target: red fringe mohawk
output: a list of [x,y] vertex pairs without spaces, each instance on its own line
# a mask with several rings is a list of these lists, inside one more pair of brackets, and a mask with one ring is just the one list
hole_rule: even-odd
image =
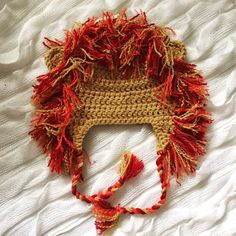
[[[120,213],[143,214],[155,211],[165,202],[167,190],[169,186],[171,174],[179,178],[182,172],[189,174],[195,171],[198,159],[205,153],[206,140],[205,135],[208,125],[212,122],[211,116],[206,110],[206,101],[208,94],[205,79],[194,65],[184,61],[185,51],[181,51],[182,42],[171,41],[170,36],[174,31],[168,27],[161,27],[147,22],[146,14],[142,12],[131,18],[127,18],[125,11],[121,11],[119,15],[115,16],[110,12],[104,12],[101,19],[91,18],[77,28],[65,31],[65,40],[52,40],[45,38],[44,44],[50,53],[46,55],[46,61],[49,71],[37,78],[38,83],[34,87],[34,92],[32,99],[37,108],[30,133],[33,139],[37,140],[44,153],[49,156],[49,162],[52,172],[60,173],[65,171],[73,175],[73,181],[72,192],[79,198],[88,202],[94,203],[96,216],[96,224],[101,232],[115,223]],[[160,176],[163,190],[159,202],[149,208],[127,208],[119,206],[115,208],[103,201],[114,193],[125,181],[139,173],[144,164],[134,156],[125,154],[125,168],[129,171],[117,183],[108,189],[106,193],[97,194],[89,197],[79,193],[76,188],[77,183],[82,180],[81,169],[83,164],[81,150],[77,150],[72,138],[70,127],[72,118],[75,111],[84,107],[83,99],[78,96],[77,91],[83,83],[89,84],[93,82],[93,78],[97,65],[112,72],[118,70],[127,81],[131,78],[137,79],[142,75],[141,64],[144,68],[144,73],[147,80],[151,80],[156,83],[156,87],[162,90],[161,96],[157,98],[164,104],[170,104],[175,112],[171,117],[173,128],[169,134],[169,140],[164,148],[157,151],[158,157],[156,163]],[[107,214],[108,208],[112,211]]]

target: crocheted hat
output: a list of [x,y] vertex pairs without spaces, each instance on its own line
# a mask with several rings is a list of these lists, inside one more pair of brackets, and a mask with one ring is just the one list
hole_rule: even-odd
[[[66,36],[64,41],[45,39],[44,44],[48,49],[45,55],[46,64],[49,70],[47,73],[38,77],[38,82],[34,87],[33,101],[36,106],[35,118],[33,119],[30,134],[49,157],[49,165],[52,171],[58,173],[66,172],[72,176],[72,193],[79,199],[92,204],[96,227],[99,233],[103,233],[107,229],[113,227],[121,214],[145,214],[154,212],[165,203],[171,175],[179,179],[182,172],[189,174],[195,171],[197,163],[199,157],[204,154],[206,141],[205,134],[207,127],[212,122],[210,114],[206,112],[205,104],[208,94],[204,78],[194,65],[185,62],[186,50],[182,42],[171,40],[170,35],[174,34],[173,30],[167,27],[147,23],[146,15],[142,12],[128,20],[124,10],[117,16],[105,11],[101,19],[92,18],[74,29],[66,31]],[[142,124],[147,123],[152,125],[158,143],[156,164],[160,177],[162,192],[160,198],[154,205],[147,208],[128,207],[119,205],[113,206],[106,200],[117,191],[129,178],[134,177],[144,168],[144,163],[128,150],[124,152],[121,159],[120,176],[117,182],[102,192],[88,196],[79,192],[78,185],[82,181],[83,153],[82,141],[88,130],[94,125],[113,124]]]

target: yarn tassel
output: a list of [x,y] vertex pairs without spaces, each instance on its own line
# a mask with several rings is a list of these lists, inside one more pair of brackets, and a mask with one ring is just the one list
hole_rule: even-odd
[[207,127],[212,121],[211,117],[205,110],[204,106],[200,104],[197,104],[190,108],[180,108],[176,109],[176,115],[171,118],[174,124],[174,127],[170,135],[170,141],[166,148],[166,155],[169,156],[170,168],[169,170],[171,173],[176,175],[177,179],[181,176],[181,169],[187,174],[195,172],[198,160],[198,158],[204,154],[205,152],[206,139],[205,135]]
[[206,139],[205,135],[208,125],[212,122],[211,115],[206,110],[205,100],[208,95],[205,79],[200,72],[196,70],[196,66],[185,62],[183,60],[175,59],[173,69],[174,77],[170,71],[165,76],[165,82],[161,86],[163,87],[164,97],[174,101],[175,102],[175,106],[173,110],[172,120],[173,126],[169,138],[169,142],[164,149],[162,161],[163,171],[167,184],[169,180],[169,174],[175,175],[177,179],[181,176],[182,171],[188,175],[191,173],[195,172],[198,160],[205,152]]
[[[118,189],[122,187],[126,180],[130,179],[130,178],[134,177],[139,174],[144,167],[144,165],[142,161],[138,159],[135,155],[129,152],[125,152],[122,156],[122,158],[120,168],[120,177],[116,182],[116,183],[112,185],[108,188],[106,190],[102,191],[97,194],[92,195],[91,198],[95,200],[93,201],[97,201],[107,199],[113,195]],[[85,196],[79,193],[79,195],[83,197],[85,200]]]
[[93,208],[93,214],[95,218],[95,225],[97,230],[99,234],[101,234],[108,229],[113,228],[117,223],[119,219],[120,214],[118,210],[110,205],[108,202],[103,200],[104,201],[95,202]]
[[134,177],[139,174],[144,167],[143,161],[138,159],[135,155],[130,152],[125,152],[122,157],[120,168],[120,175],[123,181],[127,180],[133,177]]
[[[51,167],[52,172],[59,173],[65,171],[69,173],[73,173],[73,164],[78,157],[77,151],[72,141],[69,130],[69,124],[73,111],[81,105],[81,103],[74,91],[75,86],[77,85],[78,77],[78,72],[74,69],[67,78],[67,81],[63,84],[59,81],[55,84],[54,78],[50,72],[42,78],[39,78],[39,84],[35,87],[33,100],[40,107],[36,112],[34,120],[32,120],[32,129],[29,133],[34,139],[39,141],[39,144],[45,154],[50,154],[48,165]],[[41,79],[45,80],[52,85],[45,90],[44,88],[45,84],[41,80]],[[51,86],[50,98],[49,96],[48,90]],[[45,95],[47,98],[47,102],[45,102]]]

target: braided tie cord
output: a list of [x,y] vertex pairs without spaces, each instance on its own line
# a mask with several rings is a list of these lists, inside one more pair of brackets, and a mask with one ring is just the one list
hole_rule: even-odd
[[[81,177],[79,171],[75,173],[72,179],[72,192],[76,197],[76,198],[89,203],[93,204],[94,208],[94,215],[96,219],[95,225],[96,225],[98,231],[102,233],[105,229],[113,227],[115,223],[107,224],[107,221],[112,221],[106,213],[111,211],[115,214],[112,214],[112,219],[115,218],[115,222],[118,223],[118,215],[123,214],[145,214],[152,213],[159,209],[166,201],[167,194],[167,190],[169,186],[169,181],[165,177],[162,162],[163,164],[164,152],[160,150],[156,152],[160,155],[159,156],[156,161],[157,169],[160,177],[161,185],[161,195],[158,201],[153,205],[151,207],[145,208],[128,207],[122,206],[120,204],[115,207],[113,207],[108,203],[105,200],[112,196],[116,191],[122,187],[126,180],[130,178],[134,177],[144,168],[142,161],[138,160],[136,156],[128,152],[125,152],[122,157],[121,167],[122,169],[122,163],[125,170],[122,177],[120,176],[116,183],[110,186],[105,190],[96,194],[91,195],[87,195],[80,193],[77,187],[78,183],[81,181]],[[106,220],[103,222],[101,219],[101,215],[105,215]],[[80,168],[81,158],[78,158],[78,169]],[[126,158],[126,163],[124,162]],[[102,207],[105,205],[107,207]],[[119,171],[122,172],[122,170]]]

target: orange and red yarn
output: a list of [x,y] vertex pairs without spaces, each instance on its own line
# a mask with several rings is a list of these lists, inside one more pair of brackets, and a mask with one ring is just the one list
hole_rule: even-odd
[[[193,173],[196,168],[198,158],[204,154],[206,141],[205,135],[208,125],[212,122],[210,114],[206,110],[206,99],[208,95],[204,77],[197,71],[195,65],[185,62],[183,58],[174,56],[169,46],[171,29],[167,27],[159,27],[153,24],[148,24],[146,16],[143,12],[129,19],[123,10],[117,17],[108,12],[104,13],[102,19],[90,18],[80,27],[66,32],[66,37],[64,41],[45,39],[45,46],[50,49],[62,47],[60,59],[55,65],[49,65],[49,72],[38,77],[38,82],[34,87],[34,93],[32,100],[37,107],[30,134],[38,142],[44,153],[49,154],[49,162],[52,172],[61,173],[65,171],[65,164],[69,165],[68,173],[72,175],[72,192],[77,198],[93,205],[93,213],[95,217],[95,224],[99,233],[103,233],[106,229],[111,228],[117,223],[121,214],[144,214],[151,213],[157,210],[165,203],[171,175],[179,179],[183,170],[187,174]],[[146,208],[127,207],[119,205],[114,207],[106,200],[111,196],[129,179],[136,176],[145,166],[133,153],[125,152],[122,157],[120,171],[120,176],[117,182],[102,192],[89,196],[80,193],[78,189],[79,182],[83,181],[82,171],[83,163],[83,154],[81,150],[77,150],[70,133],[70,125],[74,112],[85,106],[76,92],[81,82],[92,83],[95,64],[104,67],[110,71],[119,70],[126,79],[132,76],[137,79],[140,75],[140,65],[145,65],[145,75],[147,80],[152,79],[157,81],[157,86],[161,87],[163,91],[160,102],[164,103],[171,103],[175,113],[171,117],[173,125],[167,145],[157,151],[156,165],[160,176],[162,191],[160,198],[153,206]]]

